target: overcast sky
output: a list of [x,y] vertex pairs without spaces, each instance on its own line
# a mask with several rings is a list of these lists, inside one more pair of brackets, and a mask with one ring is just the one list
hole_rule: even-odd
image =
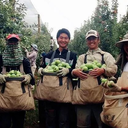
[[[58,30],[64,27],[68,29],[71,33],[71,37],[73,38],[73,34],[75,29],[79,28],[83,25],[84,21],[84,20],[88,20],[94,12],[97,5],[97,0],[58,0],[18,0],[22,3],[26,3],[25,4],[28,8],[27,14],[28,12],[27,18],[29,21],[30,22],[37,22],[37,14],[39,13],[41,17],[42,22],[47,24],[48,29],[51,31],[51,35],[55,38]],[[128,0],[118,0],[119,4],[119,17],[125,15],[126,13],[128,2]]]

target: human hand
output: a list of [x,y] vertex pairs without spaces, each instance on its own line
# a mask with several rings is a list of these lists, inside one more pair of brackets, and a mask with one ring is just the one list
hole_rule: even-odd
[[88,76],[88,74],[83,72],[81,69],[73,69],[71,74],[73,75],[71,76],[75,76],[81,79],[86,79]]
[[4,75],[0,74],[0,84],[4,84],[2,83],[6,82]]
[[57,72],[57,76],[60,77],[65,76],[69,73],[69,69],[67,68],[63,68]]
[[29,84],[31,79],[31,76],[28,74],[24,75],[23,74],[24,80],[22,82],[22,83],[27,84]]
[[38,73],[41,77],[43,74],[43,68],[39,68],[38,71]]
[[113,82],[111,82],[107,80],[106,82],[102,82],[101,85],[102,86],[105,88],[107,88],[109,91],[118,92],[122,90],[122,88],[118,86],[118,85]]
[[104,68],[97,68],[95,69],[94,69],[90,71],[89,70],[89,75],[96,77],[100,76],[105,72]]

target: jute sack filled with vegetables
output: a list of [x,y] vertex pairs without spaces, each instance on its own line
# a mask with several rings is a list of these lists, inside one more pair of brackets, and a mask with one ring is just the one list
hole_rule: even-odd
[[55,60],[55,61],[50,64],[52,65],[48,65],[43,71],[43,75],[39,81],[39,82],[36,87],[34,94],[34,98],[40,100],[46,100],[58,102],[70,103],[71,102],[72,90],[72,85],[71,80],[68,76],[60,77],[57,76],[57,72],[61,69],[66,68],[70,68],[69,64],[65,62],[61,62],[60,60]]
[[34,99],[30,88],[29,85],[23,85],[25,84],[21,82],[24,80],[24,75],[20,73],[21,72],[15,70],[11,70],[10,72],[4,75],[6,80],[6,82],[4,84],[0,85],[0,110],[5,111],[11,111],[28,110],[34,110],[35,108]]
[[100,85],[101,81],[101,77],[94,78],[94,77],[89,75],[88,73],[89,71],[94,69],[96,68],[100,68],[106,66],[104,63],[103,65],[95,60],[94,62],[90,63],[85,63],[80,67],[82,71],[88,74],[88,78],[83,80],[78,79],[78,81],[77,85],[74,89],[73,92],[72,103],[75,104],[82,104],[97,103],[103,103],[104,99],[104,94],[106,90],[106,89],[101,86]]
[[[103,110],[100,116],[101,116],[101,120],[106,124],[112,127],[117,128],[128,128],[128,96],[127,92],[122,91],[120,92],[116,92],[110,91],[113,87],[114,86],[110,86],[110,89],[104,94],[105,98],[105,101],[103,106]],[[120,87],[126,87],[128,82],[127,75],[128,77],[128,72],[123,72],[121,76],[118,80],[116,85],[118,85]]]

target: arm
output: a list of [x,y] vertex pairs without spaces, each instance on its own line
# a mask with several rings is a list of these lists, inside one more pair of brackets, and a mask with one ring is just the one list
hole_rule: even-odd
[[114,76],[117,72],[117,65],[115,64],[115,60],[113,56],[109,53],[105,53],[107,54],[104,54],[104,59],[106,66],[105,68],[104,66],[105,73],[104,71],[104,75],[109,77]]
[[29,59],[35,56],[37,54],[34,52],[26,52],[26,57]]
[[84,54],[80,56],[79,56],[77,60],[77,62],[75,67],[76,68],[72,70],[72,76],[77,77],[79,77],[81,79],[86,79],[87,78],[87,74],[83,72],[82,71],[80,68],[80,66],[84,63],[84,59],[85,55]]
[[23,62],[23,66],[25,74],[29,74],[31,77],[31,79],[30,84],[35,85],[35,80],[32,74],[30,63],[28,59],[24,58]]

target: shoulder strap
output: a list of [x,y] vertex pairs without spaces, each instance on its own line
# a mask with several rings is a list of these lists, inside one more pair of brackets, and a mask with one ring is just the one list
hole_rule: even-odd
[[102,57],[101,64],[105,64],[104,57],[104,53],[100,53]]
[[50,64],[49,62],[50,66],[53,61],[56,51],[57,50],[55,50],[52,55],[51,59],[50,60]]
[[[67,54],[66,59],[66,63],[68,63],[70,58],[70,51],[68,51]],[[52,63],[56,52],[56,50],[55,50],[52,55],[51,59],[50,60],[50,65]]]
[[84,63],[87,63],[87,54],[85,54]]
[[66,63],[69,63],[70,55],[70,51],[68,51],[67,54],[66,59]]
[[[104,53],[100,53],[102,57],[101,64],[105,64],[104,57]],[[87,63],[87,54],[85,54],[84,63]]]

